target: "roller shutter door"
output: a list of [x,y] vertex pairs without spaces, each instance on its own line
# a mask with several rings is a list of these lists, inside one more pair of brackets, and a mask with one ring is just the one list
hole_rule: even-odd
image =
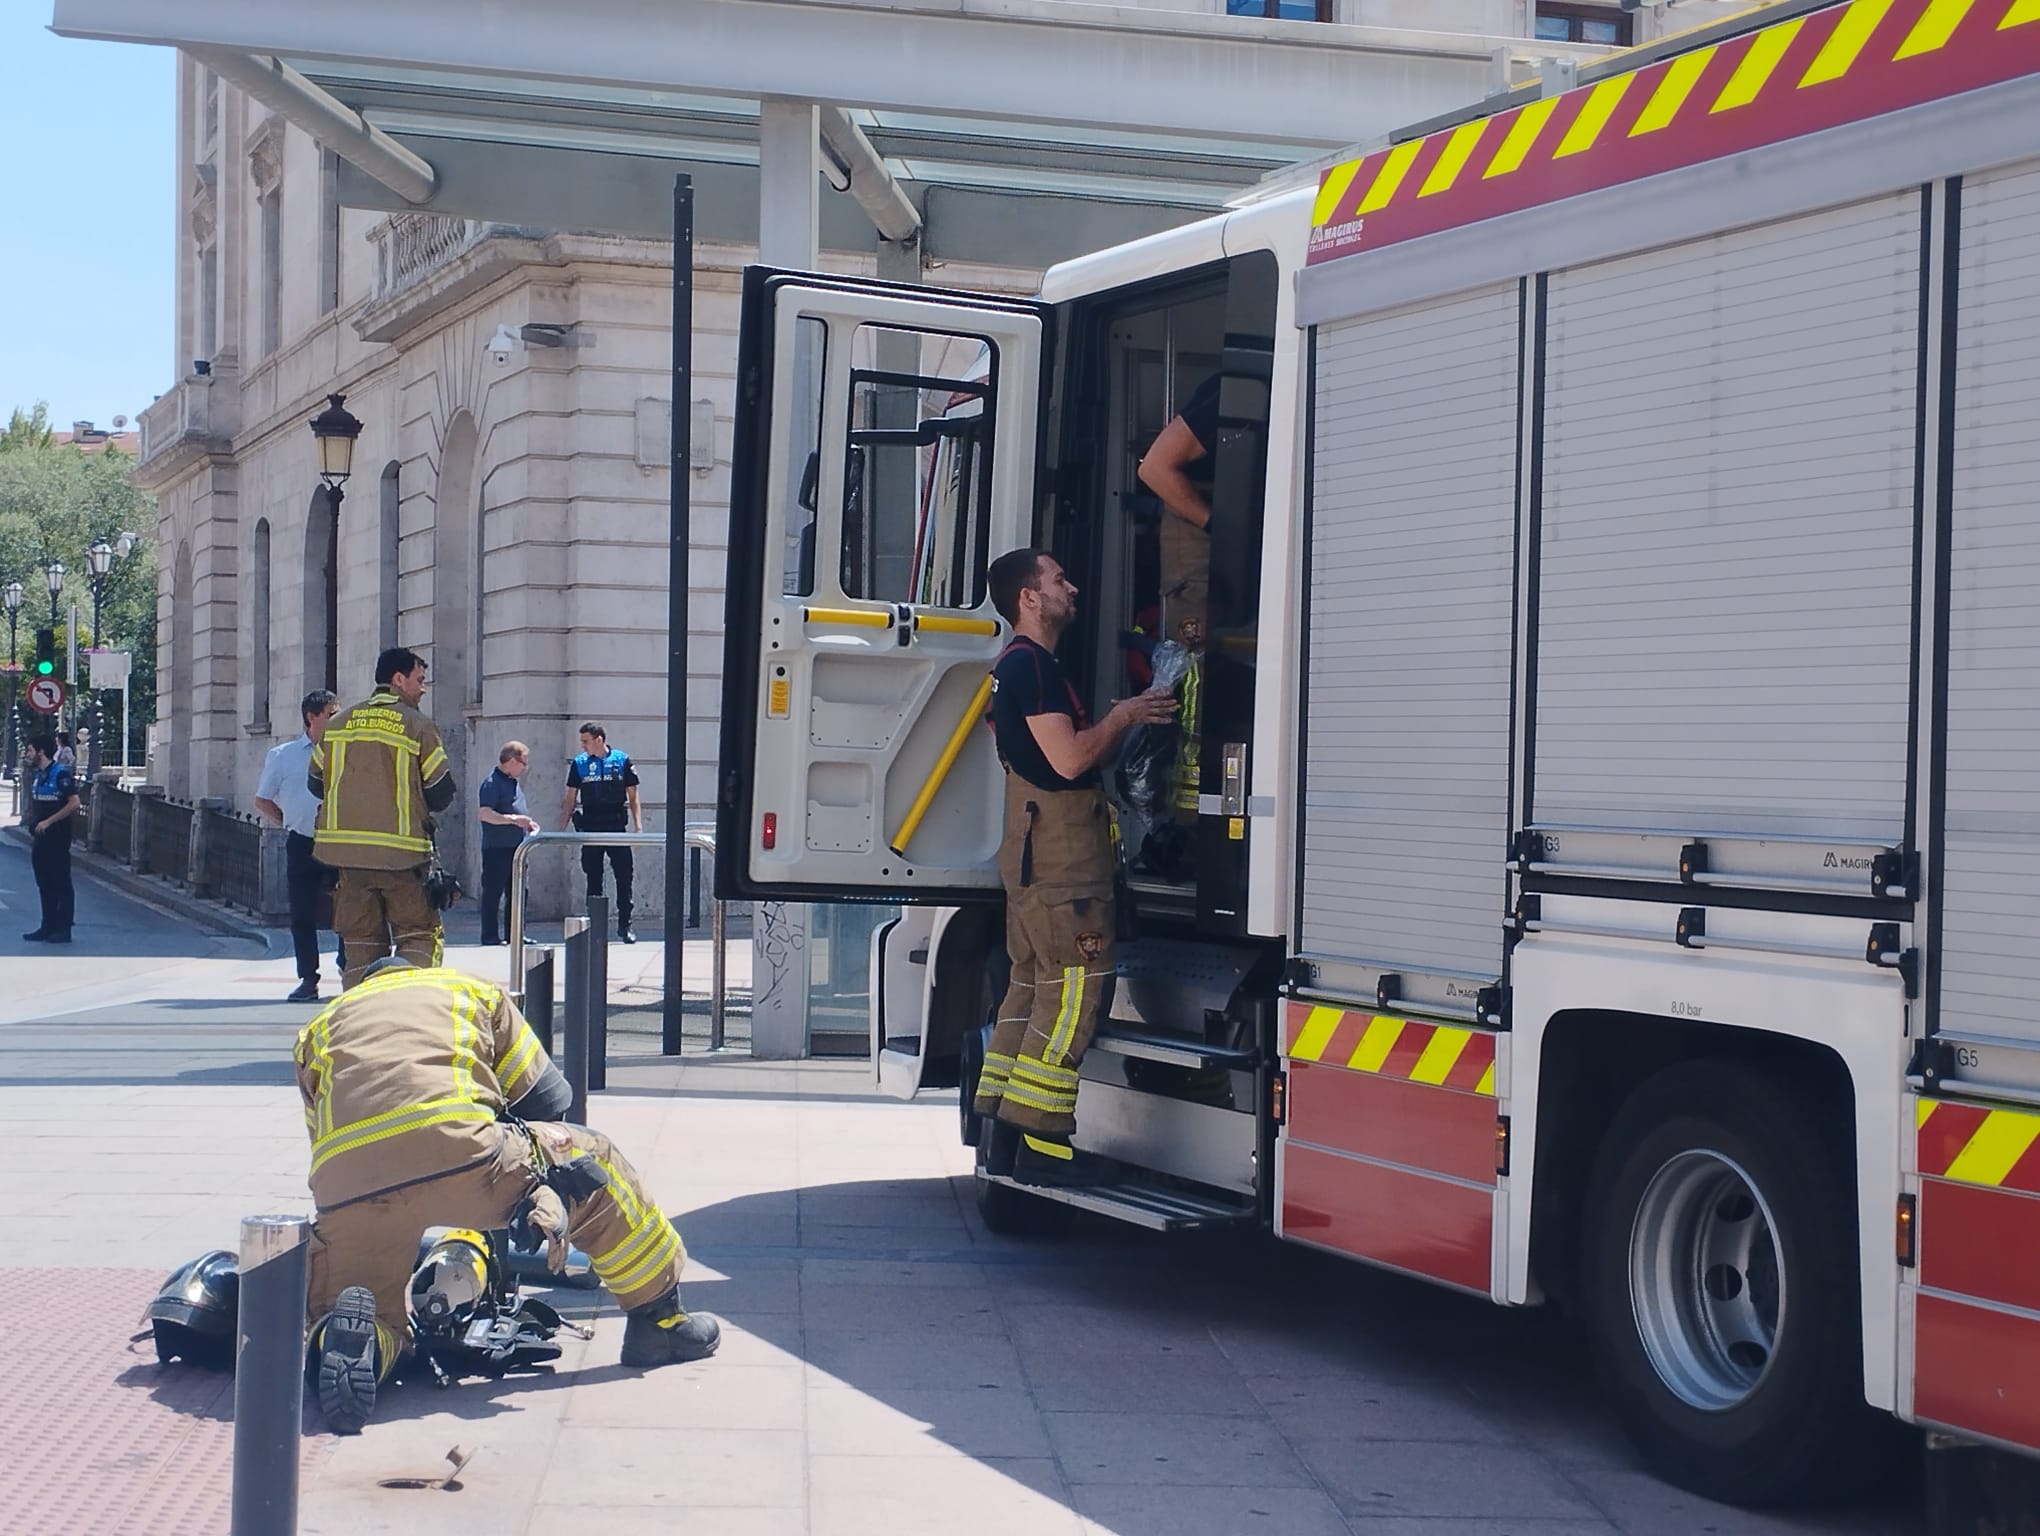
[[1908,762],[1920,249],[1919,196],[1914,192],[1552,275],[1549,285],[1533,815],[1537,824],[1897,842],[1905,826]]
[[1317,336],[1309,603],[1301,950],[1314,956],[1489,979],[1499,975],[1507,827],[1518,396],[1518,286],[1323,326]]
[[2040,430],[2040,167],[2029,166],[1963,183],[1949,594],[1946,776],[1938,1023],[1948,1028],[2040,1040],[2040,728]]

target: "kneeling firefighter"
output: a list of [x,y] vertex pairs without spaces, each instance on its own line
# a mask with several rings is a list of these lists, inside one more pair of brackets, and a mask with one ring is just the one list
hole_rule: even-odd
[[312,1144],[310,1186],[317,1208],[309,1255],[309,1312],[314,1321],[311,1354],[320,1404],[330,1426],[343,1433],[360,1429],[411,1337],[406,1298],[426,1227],[528,1228],[562,1253],[567,1238],[591,1255],[596,1275],[628,1314],[621,1359],[627,1366],[650,1367],[707,1357],[720,1343],[715,1319],[683,1310],[677,1286],[686,1255],[678,1235],[608,1137],[556,1119],[568,1106],[566,1084],[502,989],[460,972],[387,958],[299,1033],[294,1056]]
[[1011,985],[999,1008],[976,1091],[975,1109],[989,1121],[988,1169],[1036,1184],[1096,1183],[1104,1169],[1072,1148],[1080,1064],[1115,979],[1114,841],[1098,767],[1132,726],[1171,720],[1177,705],[1166,687],[1120,701],[1096,725],[1090,724],[1053,651],[1074,617],[1077,591],[1053,555],[1025,548],[999,557],[987,572],[992,601],[1014,629],[1014,639],[994,665],[990,721],[1006,776],[1005,823],[998,863],[1006,900]]

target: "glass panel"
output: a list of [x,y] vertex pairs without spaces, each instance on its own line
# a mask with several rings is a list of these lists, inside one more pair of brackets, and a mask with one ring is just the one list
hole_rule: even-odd
[[1317,7],[1316,0],[1278,0],[1273,14],[1282,19],[1309,21],[1317,21]]
[[[834,903],[811,905],[808,909],[808,1025],[811,1043],[816,1036],[853,1036],[861,1049],[868,1040],[871,1003],[871,945],[874,932],[900,914],[899,907],[884,904]],[[850,1042],[822,1041],[822,1047],[841,1046]]]
[[1566,41],[1572,39],[1572,21],[1569,17],[1540,15],[1536,18],[1535,29],[1535,37],[1540,40]]
[[983,338],[907,331],[869,324],[860,326],[853,341],[841,578],[846,597],[962,609],[976,608],[983,600],[990,510],[990,452],[995,349]]
[[1267,12],[1265,0],[1226,0],[1226,11],[1228,15],[1240,16],[1263,17]]
[[787,509],[782,594],[808,596],[814,593],[814,546],[823,399],[825,385],[826,323],[815,317],[802,317],[796,321],[792,375],[785,392],[785,407],[790,414],[785,482],[794,503]]
[[1621,41],[1619,24],[1615,21],[1585,20],[1581,23],[1581,39],[1588,43],[1615,45]]

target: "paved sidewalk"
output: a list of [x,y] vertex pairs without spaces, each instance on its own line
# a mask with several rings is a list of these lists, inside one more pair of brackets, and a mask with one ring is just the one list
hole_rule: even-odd
[[[948,1536],[1226,1536],[1254,1530],[1290,1536],[1542,1536],[1912,1532],[1903,1510],[1770,1519],[1704,1505],[1643,1475],[1598,1408],[1579,1341],[1550,1317],[1510,1313],[1272,1243],[1158,1238],[1099,1224],[1041,1244],[992,1238],[977,1221],[951,1106],[871,1101],[861,1064],[617,1064],[590,1117],[619,1140],[675,1215],[694,1254],[687,1299],[725,1317],[726,1344],[716,1360],[641,1375],[616,1364],[622,1320],[593,1293],[555,1292],[598,1327],[552,1371],[511,1381],[399,1387],[364,1436],[307,1440],[304,1533],[600,1530],[612,1536],[687,1526],[713,1536]],[[144,1086],[0,1088],[0,1112],[15,1130],[15,1175],[0,1203],[18,1266],[0,1280],[0,1332],[11,1342],[5,1459],[29,1472],[9,1504],[31,1532],[223,1530],[231,1399],[222,1379],[156,1365],[126,1338],[161,1272],[209,1245],[231,1243],[241,1213],[302,1207],[303,1129],[286,1088]],[[387,1490],[382,1479],[431,1475],[454,1445],[477,1453],[457,1493]]]

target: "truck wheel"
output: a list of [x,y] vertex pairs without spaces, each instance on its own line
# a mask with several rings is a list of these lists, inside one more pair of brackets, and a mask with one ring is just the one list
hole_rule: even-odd
[[983,1065],[986,1046],[985,1032],[981,1029],[971,1028],[963,1031],[959,1053],[959,1104],[960,1138],[964,1145],[977,1146],[983,1128],[983,1117],[976,1112],[973,1106]]
[[1644,1083],[1623,1105],[1601,1147],[1589,1189],[1582,1269],[1597,1362],[1616,1413],[1654,1471],[1684,1488],[1727,1503],[1757,1505],[1833,1497],[1856,1482],[1873,1423],[1863,1398],[1854,1186],[1807,1101],[1760,1072],[1722,1062],[1698,1062],[1671,1069]]

